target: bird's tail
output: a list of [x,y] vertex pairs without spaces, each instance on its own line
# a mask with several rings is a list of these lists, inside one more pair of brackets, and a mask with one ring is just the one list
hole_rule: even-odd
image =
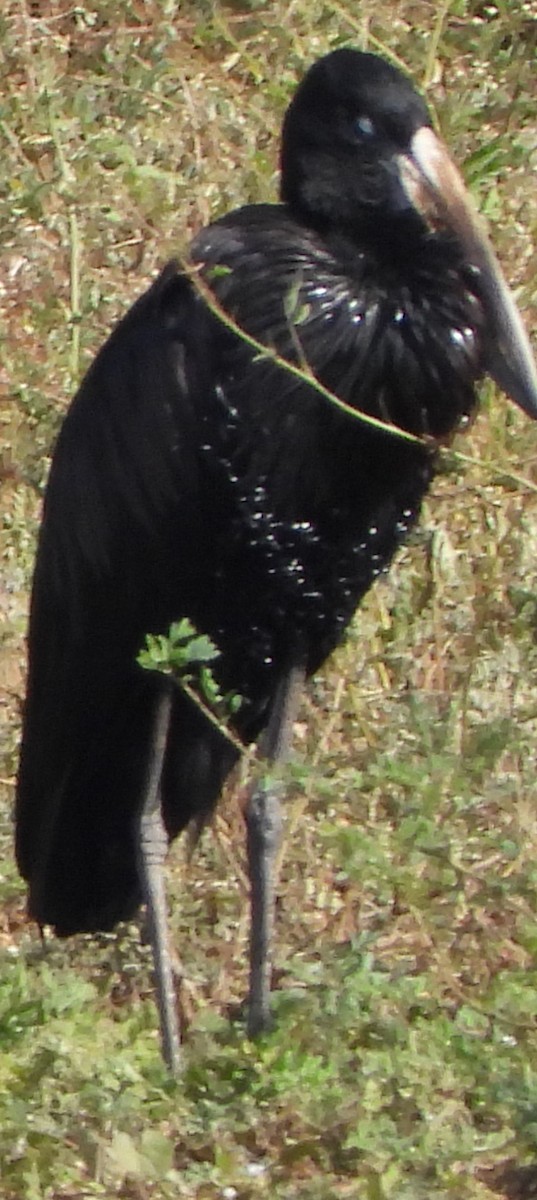
[[[138,863],[139,843],[139,816],[144,797],[155,686],[142,686],[135,701],[132,687],[121,708],[121,723],[103,733],[99,754],[76,756],[76,771],[70,771],[68,755],[61,756],[66,765],[63,775],[51,780],[51,747],[43,744],[46,731],[34,727],[29,694],[17,794],[17,858],[20,869],[29,884],[29,914],[42,925],[52,925],[59,936],[110,929],[119,921],[131,919],[141,901]],[[172,839],[196,816],[198,820],[211,814],[225,778],[237,758],[236,750],[179,689],[174,697],[162,783],[162,810],[168,834]],[[49,799],[45,809],[40,802],[45,793]],[[118,712],[116,695],[113,712]]]

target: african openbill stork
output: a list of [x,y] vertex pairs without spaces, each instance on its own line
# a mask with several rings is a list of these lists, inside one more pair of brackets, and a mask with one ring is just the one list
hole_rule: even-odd
[[[190,263],[237,327],[307,373],[289,373],[272,354],[261,355],[207,303],[191,272],[171,263],[116,327],[87,373],[58,436],[47,489],[34,578],[29,631],[29,671],[16,809],[18,864],[29,885],[29,912],[61,936],[111,928],[148,899],[155,938],[164,1055],[174,1069],[178,1061],[178,1039],[162,909],[162,864],[168,842],[192,820],[209,815],[239,751],[180,688],[135,662],[146,632],[166,632],[171,622],[187,616],[221,651],[214,670],[219,685],[244,697],[233,728],[245,744],[257,740],[269,763],[285,757],[301,685],[339,643],[357,605],[411,528],[435,471],[435,444],[452,434],[476,405],[476,385],[487,372],[531,417],[537,416],[537,376],[528,339],[496,259],[422,100],[403,73],[375,55],[340,48],[315,63],[300,84],[284,118],[281,156],[281,203],[246,206],[213,222],[190,245]],[[280,824],[278,788],[264,782],[253,789],[246,813],[252,900],[250,1031],[267,1026],[273,864]],[[338,408],[307,379],[308,371],[346,404],[385,423],[376,427]]]

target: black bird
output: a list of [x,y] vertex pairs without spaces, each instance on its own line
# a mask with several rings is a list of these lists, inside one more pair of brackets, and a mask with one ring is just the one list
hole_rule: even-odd
[[[257,739],[269,762],[284,757],[301,684],[339,643],[357,605],[411,528],[435,471],[434,445],[450,436],[476,406],[476,383],[487,371],[530,416],[537,417],[537,377],[527,336],[503,276],[422,100],[404,74],[376,55],[341,48],[313,64],[298,88],[283,122],[280,204],[247,206],[218,220],[194,238],[187,271],[172,262],[120,322],[88,371],[59,434],[47,489],[34,578],[29,634],[29,673],[16,807],[18,864],[29,885],[29,912],[60,935],[111,928],[148,897],[155,926],[157,966],[166,965],[165,932],[160,935],[161,865],[167,844],[192,820],[208,816],[239,751],[183,691],[135,662],[146,633],[166,632],[171,622],[186,616],[221,650],[214,671],[219,685],[244,697],[233,727],[244,744]],[[272,863],[280,826],[277,787],[256,787],[246,808],[253,911],[250,1031],[267,1025]],[[170,975],[160,982],[164,1054],[177,1066],[177,1038]],[[232,320],[225,323],[198,286],[196,273]],[[308,379],[308,371],[356,414],[338,407]],[[234,324],[270,350],[264,355],[238,334]],[[281,358],[304,369],[301,377],[282,366]]]

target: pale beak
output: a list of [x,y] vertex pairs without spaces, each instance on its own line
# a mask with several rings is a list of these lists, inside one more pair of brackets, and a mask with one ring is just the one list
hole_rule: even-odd
[[429,127],[421,127],[413,137],[409,155],[400,155],[399,162],[402,182],[412,203],[427,217],[433,209],[438,219],[455,234],[464,250],[468,262],[479,271],[479,293],[489,323],[489,344],[486,351],[486,369],[498,384],[530,417],[537,419],[537,370],[531,346],[518,308],[507,284],[480,217],[458,171],[441,141]]

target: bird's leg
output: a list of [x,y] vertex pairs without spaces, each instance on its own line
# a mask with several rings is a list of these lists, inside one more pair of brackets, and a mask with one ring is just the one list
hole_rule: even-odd
[[260,744],[260,749],[268,764],[267,772],[254,788],[247,804],[246,813],[248,869],[251,891],[250,975],[248,1013],[248,1033],[252,1038],[270,1026],[270,984],[271,962],[270,955],[275,905],[275,864],[281,840],[282,818],[280,798],[282,789],[281,781],[271,775],[271,768],[284,762],[289,752],[293,723],[296,715],[305,673],[302,665],[293,665],[283,676],[275,696],[268,724]]
[[168,847],[168,841],[161,810],[161,780],[171,715],[172,689],[168,684],[159,694],[155,712],[148,770],[140,818],[139,842],[140,860],[140,877],[148,914],[149,929],[154,961],[163,1059],[174,1075],[180,1068],[180,1040],[171,956],[169,947],[167,911],[163,869]]

